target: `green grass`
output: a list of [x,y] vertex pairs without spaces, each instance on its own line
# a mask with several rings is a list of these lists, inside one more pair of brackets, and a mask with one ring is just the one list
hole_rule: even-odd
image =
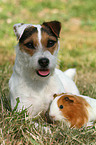
[[[61,33],[60,42],[61,45],[58,57],[58,65],[61,70],[65,70],[71,67],[75,67],[77,70],[76,83],[79,89],[81,94],[87,95],[96,98],[96,38],[96,0],[76,0],[78,1],[70,0],[36,0],[28,0],[30,1],[20,0],[15,1],[11,0],[1,0],[0,3],[0,63],[0,107],[0,144],[17,144],[15,145],[24,144],[54,144],[61,145],[65,144],[69,145],[76,144],[76,145],[81,144],[79,145],[86,144],[84,145],[96,144],[96,124],[90,128],[74,129],[70,129],[65,125],[61,123],[58,123],[54,125],[49,124],[46,122],[44,117],[39,117],[35,121],[40,124],[36,129],[33,123],[32,124],[32,119],[27,119],[28,115],[26,110],[22,110],[22,113],[16,111],[12,112],[10,110],[10,102],[6,97],[9,93],[8,82],[10,77],[11,77],[13,65],[14,64],[15,56],[14,48],[17,42],[16,38],[13,31],[13,24],[22,22],[27,23],[32,23],[36,24],[41,23],[44,21],[57,20],[61,21],[62,25],[62,29]],[[49,127],[52,132],[45,132],[44,127]]]

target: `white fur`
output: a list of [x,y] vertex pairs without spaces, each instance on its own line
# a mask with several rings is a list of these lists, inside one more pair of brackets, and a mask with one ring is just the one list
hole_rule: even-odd
[[63,73],[72,79],[73,80],[74,80],[76,73],[76,69],[75,68],[71,68],[67,70]]
[[[55,117],[53,118],[56,122],[56,120],[60,121],[64,121],[70,128],[70,124],[66,119],[63,114],[60,110],[57,104],[58,99],[63,96],[61,95],[59,96],[57,96],[52,102],[50,106],[49,115],[52,119],[53,115]],[[96,99],[91,98],[87,96],[79,95],[77,95],[85,99],[89,105],[86,109],[87,109],[88,113],[88,119],[87,126],[88,126],[93,124],[93,121],[96,121]],[[86,125],[85,123],[84,125]]]
[[57,74],[59,78],[62,83],[63,87],[64,85],[64,90],[67,90],[64,92],[68,93],[72,92],[70,93],[78,95],[79,93],[79,91],[78,91],[76,86],[72,79],[71,78],[70,80],[71,76],[69,77],[67,76],[67,72],[66,74],[60,70],[59,69],[55,69],[55,73]]
[[34,26],[31,24],[25,24],[20,23],[16,24],[12,27],[15,28],[14,31],[17,38],[18,39],[20,39],[24,31],[27,27]]
[[[29,107],[28,111],[29,111],[32,116],[33,116],[42,111],[46,111],[48,107],[51,100],[53,100],[52,96],[56,93],[60,93],[65,92],[74,93],[78,95],[80,93],[79,92],[74,82],[61,71],[57,69],[56,70],[57,54],[58,50],[55,51],[53,55],[48,51],[43,51],[43,49],[41,49],[41,27],[40,25],[24,24],[24,26],[16,23],[15,28],[16,29],[15,33],[18,39],[20,39],[20,38],[23,33],[25,28],[30,26],[34,26],[38,28],[38,38],[39,42],[38,51],[32,56],[24,52],[21,52],[20,48],[19,50],[19,45],[17,45],[16,50],[16,58],[12,76],[11,77],[9,82],[10,94],[11,103],[12,109],[15,107],[16,103],[16,98],[19,97],[20,101],[18,108],[18,110],[22,109],[22,107],[27,108]],[[50,75],[47,77],[43,78],[37,75],[36,70],[41,68],[39,67],[38,60],[42,57],[47,57],[50,61],[49,67],[50,71]],[[58,45],[59,47],[59,43],[58,41]]]
[[70,125],[70,121],[69,123],[68,121],[64,116],[60,110],[57,103],[58,100],[62,95],[58,96],[52,101],[52,102],[50,106],[49,115],[50,118],[54,121],[60,121],[65,122],[68,127],[70,127],[71,123]]
[[49,116],[54,118],[54,120],[58,120],[61,121],[65,119],[65,118],[62,114],[62,113],[59,108],[57,103],[58,99],[62,96],[59,96],[57,97],[53,100],[51,105],[50,106]]
[[95,121],[96,119],[96,99],[92,98],[91,98],[87,96],[79,95],[82,97],[87,101],[90,106],[91,107],[86,108],[88,109],[89,119],[88,121],[90,122],[91,121]]
[[40,48],[42,47],[41,40],[41,25],[37,25],[38,35],[38,37]]

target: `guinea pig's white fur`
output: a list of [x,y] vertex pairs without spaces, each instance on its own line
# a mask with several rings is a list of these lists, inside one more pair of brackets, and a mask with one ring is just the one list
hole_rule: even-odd
[[73,127],[80,128],[83,126],[87,126],[92,125],[92,121],[95,121],[96,119],[96,99],[90,98],[91,97],[81,95],[77,96],[76,95],[61,93],[63,94],[55,95],[55,97],[50,106],[49,112],[49,116],[52,120],[57,121],[57,120],[60,121],[64,121],[69,127]]

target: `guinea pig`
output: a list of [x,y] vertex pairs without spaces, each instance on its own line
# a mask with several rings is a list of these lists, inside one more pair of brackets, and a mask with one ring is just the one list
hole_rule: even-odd
[[50,107],[49,111],[49,115],[50,119],[52,119],[54,121],[63,121],[70,127],[80,128],[84,126],[87,126],[92,125],[91,121],[95,121],[96,119],[96,99],[90,98],[91,97],[81,95],[77,96],[76,95],[61,93],[63,94],[54,95],[54,99],[51,104]]

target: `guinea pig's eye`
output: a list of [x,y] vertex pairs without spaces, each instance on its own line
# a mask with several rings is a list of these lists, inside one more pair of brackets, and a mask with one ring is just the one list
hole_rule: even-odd
[[63,105],[60,105],[59,108],[62,109],[63,109]]

